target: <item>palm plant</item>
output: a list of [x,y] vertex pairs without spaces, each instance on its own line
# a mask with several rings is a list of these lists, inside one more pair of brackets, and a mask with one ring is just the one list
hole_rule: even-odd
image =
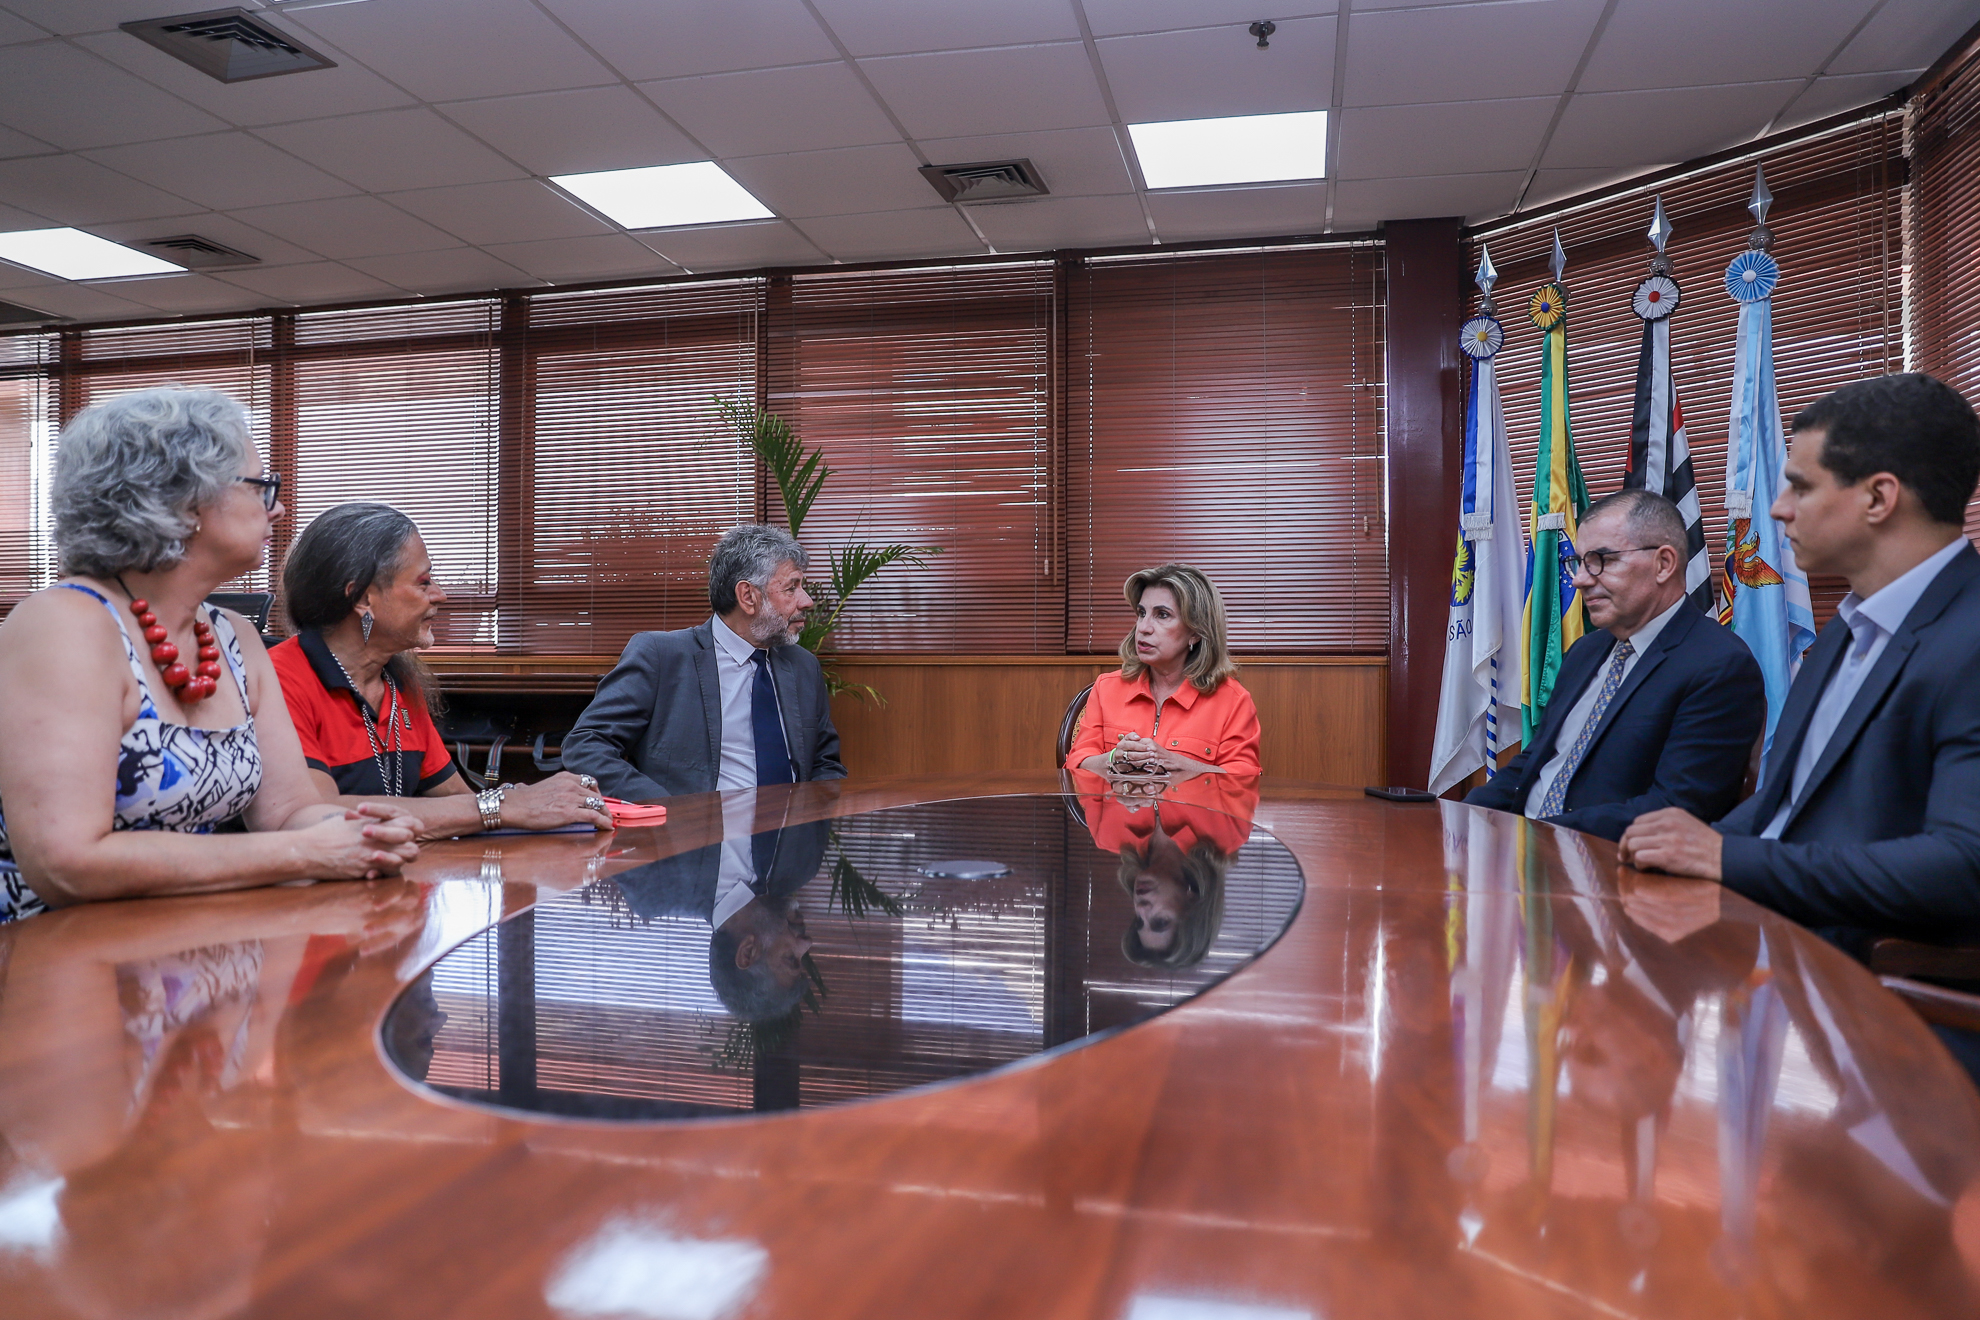
[[[785,511],[788,529],[794,537],[801,537],[803,522],[831,473],[820,449],[806,449],[785,418],[717,396],[713,400],[720,415],[745,440],[776,482]],[[941,553],[941,547],[916,547],[901,543],[876,546],[861,542],[827,550],[827,578],[806,584],[816,603],[799,638],[799,644],[817,655],[837,626],[853,593],[883,570],[895,564],[924,567],[928,557]],[[885,701],[872,686],[848,682],[828,664],[824,671],[830,693],[852,692],[864,700]]]

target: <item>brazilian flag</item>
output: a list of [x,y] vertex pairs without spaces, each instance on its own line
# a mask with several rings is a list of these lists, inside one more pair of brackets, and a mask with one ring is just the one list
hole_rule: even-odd
[[1591,501],[1572,443],[1566,352],[1566,294],[1557,279],[1536,292],[1528,305],[1531,320],[1543,333],[1540,431],[1527,532],[1529,545],[1523,616],[1521,705],[1523,737],[1529,744],[1544,714],[1564,653],[1585,632],[1584,613],[1565,559],[1574,554],[1579,519]]

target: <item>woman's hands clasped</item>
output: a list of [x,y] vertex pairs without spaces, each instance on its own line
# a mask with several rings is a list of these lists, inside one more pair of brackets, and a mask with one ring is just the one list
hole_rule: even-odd
[[420,854],[416,838],[424,823],[403,807],[388,802],[366,802],[298,831],[301,843],[307,850],[313,878],[370,880],[395,875]]
[[1192,772],[1202,769],[1199,764],[1141,735],[1127,732],[1120,737],[1110,759],[1110,773],[1116,776],[1130,777],[1167,776]]
[[585,823],[607,831],[613,826],[595,778],[562,772],[539,782],[510,788],[503,797],[501,815],[503,824],[524,830],[549,830]]

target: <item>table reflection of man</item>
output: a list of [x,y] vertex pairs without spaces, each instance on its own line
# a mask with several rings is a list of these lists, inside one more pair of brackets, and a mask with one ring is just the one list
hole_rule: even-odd
[[783,1018],[800,1002],[808,982],[802,961],[812,946],[795,893],[818,873],[829,837],[829,823],[822,821],[753,833],[756,794],[750,789],[723,796],[723,842],[625,871],[611,878],[634,915],[645,920],[666,916],[693,917],[710,923],[709,977],[717,997],[731,1015],[752,1024]]
[[1136,914],[1121,942],[1125,956],[1141,966],[1188,968],[1202,961],[1222,926],[1225,876],[1249,835],[1259,798],[1256,777],[1220,774],[1116,785],[1086,772],[1073,772],[1088,827],[1097,846],[1120,857],[1119,882],[1132,897]]

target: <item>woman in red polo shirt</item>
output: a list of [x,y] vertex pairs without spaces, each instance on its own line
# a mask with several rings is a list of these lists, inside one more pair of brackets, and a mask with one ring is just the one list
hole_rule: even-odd
[[269,651],[313,779],[327,800],[339,801],[420,796],[421,838],[445,838],[503,826],[541,831],[576,824],[612,827],[596,782],[563,772],[537,784],[472,792],[453,764],[426,702],[427,678],[414,653],[435,643],[431,623],[446,594],[433,580],[431,559],[412,519],[382,503],[348,503],[320,514],[298,538],[287,558],[283,578],[286,608],[299,633]]
[[1121,670],[1097,678],[1064,768],[1113,776],[1215,772],[1251,776],[1260,772],[1258,719],[1253,699],[1237,679],[1226,641],[1225,609],[1216,586],[1200,571],[1180,563],[1135,572],[1124,584],[1124,596],[1135,611],[1136,625],[1120,645]]

